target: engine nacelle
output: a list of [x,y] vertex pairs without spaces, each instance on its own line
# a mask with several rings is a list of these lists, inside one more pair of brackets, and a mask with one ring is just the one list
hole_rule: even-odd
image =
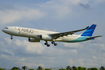
[[40,39],[48,41],[52,40],[52,37],[48,35],[40,35]]
[[28,37],[28,41],[31,42],[40,42],[40,40],[39,39],[29,38]]

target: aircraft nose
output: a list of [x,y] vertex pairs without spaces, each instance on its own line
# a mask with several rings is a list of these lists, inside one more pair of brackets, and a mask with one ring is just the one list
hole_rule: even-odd
[[1,30],[4,32],[4,29]]
[[5,27],[5,28],[1,30],[6,33],[8,32],[8,27]]
[[6,32],[6,30],[4,29],[1,30],[4,32]]

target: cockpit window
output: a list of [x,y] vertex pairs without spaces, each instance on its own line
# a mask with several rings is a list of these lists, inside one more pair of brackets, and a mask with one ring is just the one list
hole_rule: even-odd
[[3,28],[6,29],[8,29],[8,27]]

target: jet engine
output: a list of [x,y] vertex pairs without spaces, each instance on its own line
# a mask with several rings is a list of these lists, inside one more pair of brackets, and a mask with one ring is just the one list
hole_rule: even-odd
[[40,39],[48,41],[52,40],[52,37],[48,35],[40,35]]
[[28,37],[28,41],[31,42],[40,42],[40,40],[39,39],[29,38]]

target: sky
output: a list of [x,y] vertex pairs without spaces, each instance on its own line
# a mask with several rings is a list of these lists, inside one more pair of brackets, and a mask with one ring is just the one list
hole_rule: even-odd
[[[100,67],[105,65],[105,36],[104,38],[105,33],[104,28],[105,30],[105,0],[0,0],[0,67],[3,68],[11,68],[15,66],[20,68],[25,65],[26,66],[30,68],[36,68],[39,66],[46,67],[44,68],[53,67],[62,67],[71,66],[94,67]],[[102,35],[103,37],[88,41],[84,42],[74,43],[68,43],[56,42],[59,44],[56,46],[51,45],[50,47],[46,47],[44,44],[44,40],[39,43],[32,43],[28,41],[28,38],[18,37],[14,36],[12,41],[10,38],[10,35],[8,35],[2,32],[2,29],[7,26],[17,26],[31,28],[46,30],[61,32],[65,32],[69,31],[76,30],[87,27],[87,26],[91,26],[93,24],[97,24],[97,27],[93,35],[93,36]],[[80,34],[84,32],[82,31],[75,34]]]

